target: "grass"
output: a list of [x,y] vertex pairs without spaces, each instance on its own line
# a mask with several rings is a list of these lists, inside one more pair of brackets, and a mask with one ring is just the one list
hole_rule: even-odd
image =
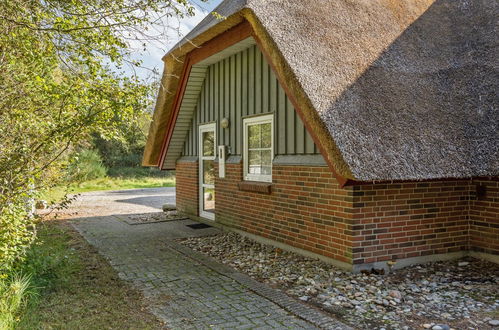
[[115,272],[95,250],[90,246],[67,224],[63,222],[50,221],[42,223],[39,227],[37,242],[31,249],[26,262],[22,267],[22,272],[31,274],[31,286],[36,293],[29,301],[15,329],[158,329],[163,326],[154,316],[145,310],[144,299],[139,293],[120,280]]
[[18,319],[20,313],[27,299],[30,295],[29,287],[30,285],[30,277],[25,275],[19,275],[15,274],[7,278],[0,280],[0,329],[13,329]]
[[73,183],[66,186],[57,186],[42,194],[41,198],[50,202],[58,202],[67,194],[74,194],[92,191],[117,190],[145,188],[171,187],[175,187],[175,178],[170,172],[160,171],[155,169],[143,168],[134,168],[127,167],[123,168],[112,168],[108,170],[108,175],[105,177],[77,183]]

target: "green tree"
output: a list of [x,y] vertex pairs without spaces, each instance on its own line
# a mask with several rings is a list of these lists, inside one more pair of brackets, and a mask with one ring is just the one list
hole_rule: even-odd
[[123,123],[134,123],[150,105],[151,87],[135,77],[127,77],[122,71],[124,65],[140,66],[141,62],[133,61],[131,45],[141,45],[147,39],[165,37],[166,29],[157,29],[170,20],[194,13],[193,8],[187,0],[112,0],[5,0],[0,2],[0,273],[10,267],[15,260],[21,257],[34,236],[33,221],[26,206],[38,190],[56,183],[60,176],[60,170],[64,165],[60,157],[77,143],[95,133],[106,139],[118,136]]

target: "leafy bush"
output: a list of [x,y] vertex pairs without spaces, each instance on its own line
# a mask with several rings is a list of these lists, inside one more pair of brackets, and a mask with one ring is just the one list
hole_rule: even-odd
[[[126,62],[138,67],[142,64],[132,58],[137,52],[130,48],[132,35],[146,30],[155,22],[164,23],[160,18],[167,14],[172,17],[194,16],[194,8],[188,0],[167,1],[159,0],[137,1],[118,0],[112,1],[69,1],[63,0],[43,1],[10,0],[0,2],[0,131],[0,275],[9,273],[12,265],[25,254],[26,248],[35,236],[34,219],[27,208],[33,196],[33,190],[42,191],[59,183],[64,176],[60,170],[67,164],[62,160],[72,148],[78,147],[92,134],[97,134],[108,140],[124,134],[126,128],[147,115],[151,102],[152,89],[150,85],[136,76],[126,76],[122,67]],[[70,165],[71,180],[85,180],[104,176],[106,172],[101,159],[92,151],[83,151]],[[143,40],[143,36],[137,36],[135,40]],[[168,35],[160,33],[159,37]]]
[[5,273],[11,268],[13,264],[24,256],[27,249],[33,241],[36,235],[34,227],[34,219],[28,212],[26,204],[26,199],[18,198],[17,202],[12,202],[7,203],[0,208],[0,276]]
[[112,137],[105,138],[95,132],[92,136],[92,144],[94,149],[98,151],[102,158],[105,166],[109,168],[118,167],[141,167],[142,157],[146,139],[147,128],[152,116],[148,113],[139,114],[136,122],[122,123],[119,126],[119,133]]
[[132,153],[128,154],[118,155],[110,160],[114,163],[116,167],[140,167],[142,159],[143,149],[141,149],[140,152]]
[[95,151],[91,150],[82,150],[74,156],[69,166],[67,171],[68,175],[68,181],[73,182],[80,182],[100,178],[105,177],[107,173],[107,169],[103,164],[101,156]]

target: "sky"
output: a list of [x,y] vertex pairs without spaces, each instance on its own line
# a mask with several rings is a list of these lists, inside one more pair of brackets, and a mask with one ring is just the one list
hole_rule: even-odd
[[221,0],[209,0],[205,1],[199,0],[189,0],[196,7],[196,14],[191,17],[186,17],[179,20],[174,18],[162,25],[172,27],[167,31],[168,39],[160,41],[147,41],[145,47],[141,43],[131,46],[138,51],[133,55],[133,59],[142,61],[143,70],[139,68],[133,69],[130,67],[124,67],[125,73],[131,75],[135,74],[140,78],[147,80],[152,79],[151,70],[155,69],[161,75],[163,68],[162,58],[166,53],[172,47],[218,5],[223,1]]

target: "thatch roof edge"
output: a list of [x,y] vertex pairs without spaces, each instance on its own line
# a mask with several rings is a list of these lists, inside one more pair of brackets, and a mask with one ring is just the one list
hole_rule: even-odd
[[[463,6],[451,0],[406,0],[395,3],[391,0],[334,1],[314,2],[307,6],[288,0],[225,0],[216,10],[229,18],[221,22],[209,15],[165,56],[165,72],[144,158],[144,165],[156,166],[162,162],[160,158],[163,143],[173,110],[177,111],[176,95],[183,85],[181,75],[186,60],[218,43],[217,35],[224,39],[223,33],[244,20],[251,32],[330,167],[344,179],[371,182],[398,180],[411,181],[442,179],[463,179],[498,175],[498,126],[496,89],[497,83],[497,45],[494,32],[493,16],[499,8],[486,0],[478,0]],[[196,46],[212,40],[197,51]]]
[[339,181],[343,181],[347,179],[355,180],[354,176],[343,158],[342,154],[329,133],[322,120],[319,116],[295,75],[277,46],[252,10],[245,8],[240,12],[252,26],[258,46],[266,56],[269,63],[273,69],[282,86],[286,91],[294,106],[322,154],[332,170],[339,176]]
[[258,45],[266,56],[268,61],[298,112],[302,120],[318,146],[330,167],[337,175],[340,182],[344,182],[348,179],[355,180],[340,152],[298,81],[295,75],[272,39],[251,9],[245,8],[198,35],[194,39],[183,43],[163,57],[165,68],[152,122],[150,127],[142,164],[144,166],[160,166],[162,162],[161,158],[164,154],[163,145],[175,100],[175,93],[167,91],[175,91],[179,88],[180,78],[186,55],[197,47],[212,39],[240,23],[245,19],[249,22],[253,30],[254,37],[257,41]]

